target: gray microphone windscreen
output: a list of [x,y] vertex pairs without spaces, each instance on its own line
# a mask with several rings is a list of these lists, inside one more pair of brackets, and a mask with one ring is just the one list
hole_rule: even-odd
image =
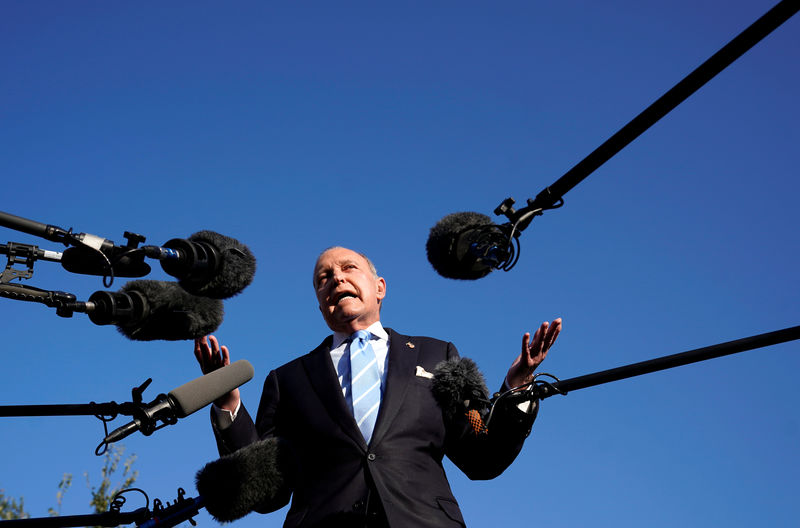
[[470,408],[482,408],[489,399],[489,392],[482,374],[473,360],[465,357],[459,357],[445,360],[437,364],[433,372],[432,390],[434,397],[442,409],[445,416],[448,421],[465,410],[465,401],[470,401]]
[[169,394],[177,404],[177,417],[183,418],[210,404],[215,400],[221,397],[252,379],[254,375],[254,368],[247,360],[242,359],[195,379],[173,390]]
[[253,511],[268,513],[288,503],[289,495],[285,473],[287,461],[285,451],[285,445],[278,438],[268,438],[256,442],[207,464],[196,474],[196,487],[202,497],[207,511],[220,523],[229,522],[239,519]]
[[147,308],[141,316],[117,324],[118,331],[131,340],[140,341],[163,340],[183,340],[199,338],[215,331],[223,321],[224,308],[221,300],[193,295],[187,292],[176,283],[152,280],[135,280],[127,283],[119,292],[130,294],[136,292],[142,296]]

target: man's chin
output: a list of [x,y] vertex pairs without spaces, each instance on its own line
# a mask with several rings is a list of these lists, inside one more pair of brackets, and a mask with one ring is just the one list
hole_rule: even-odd
[[325,319],[331,329],[335,331],[348,331],[358,318],[360,314],[356,313],[351,313],[336,311]]
[[350,300],[348,299],[333,307],[332,316],[333,318],[341,321],[346,321],[361,316],[364,312],[363,305],[355,300]]

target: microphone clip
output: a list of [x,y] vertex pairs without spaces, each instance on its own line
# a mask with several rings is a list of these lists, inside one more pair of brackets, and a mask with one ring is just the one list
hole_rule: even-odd
[[491,399],[491,407],[485,423],[488,428],[496,407],[499,404],[511,406],[527,402],[530,402],[535,405],[535,413],[538,414],[539,405],[539,401],[555,394],[567,395],[567,392],[562,390],[549,381],[541,378],[546,377],[552,379],[557,385],[560,381],[557,377],[547,373],[537,373],[529,383],[511,388],[503,392],[494,393]]
[[95,454],[99,456],[103,454],[109,444],[116,442],[138,431],[147,437],[165,426],[177,424],[178,416],[175,404],[170,396],[162,393],[148,404],[143,404],[143,393],[153,380],[149,377],[143,384],[132,389],[132,401],[119,405],[119,414],[132,416],[133,420],[109,433],[107,429],[107,420],[101,417],[107,434],[95,450]]
[[555,198],[549,187],[539,193],[535,199],[527,199],[527,206],[515,211],[513,205],[516,201],[510,197],[502,201],[494,210],[494,214],[498,216],[505,216],[509,221],[512,228],[512,232],[513,236],[518,237],[521,232],[526,229],[533,219],[538,216],[542,216],[544,211],[550,209],[555,209],[563,206],[564,202],[562,197]]
[[143,393],[146,389],[152,382],[152,378],[149,378],[138,387],[135,387],[131,389],[132,398],[132,402],[136,404],[141,404],[143,401]]
[[139,245],[147,239],[140,234],[124,231],[123,236],[127,243],[123,246],[116,246],[113,241],[93,235],[83,233],[70,237],[69,242],[70,246],[63,252],[61,260],[62,267],[68,271],[75,273],[93,275],[102,275],[104,287],[110,287],[113,283],[115,277],[142,277],[150,273],[151,268],[144,260],[145,255]]
[[[34,263],[39,257],[40,250],[37,246],[10,242],[8,244],[0,247],[0,253],[7,254],[8,262],[0,278],[0,283],[8,283],[15,279],[22,280],[32,278]],[[14,268],[14,264],[24,264],[26,269]]]
[[155,499],[153,505],[152,517],[148,521],[136,525],[140,528],[161,527],[173,527],[182,522],[187,521],[193,526],[197,526],[197,522],[193,518],[203,506],[203,502],[200,497],[192,498],[186,498],[184,489],[179,487],[177,493],[177,498],[171,505],[168,500],[165,507],[159,499]]
[[[178,419],[174,403],[168,395],[161,393],[155,399],[148,404],[142,405],[141,395],[139,401],[134,403],[132,415],[134,422],[138,424],[138,430],[145,436],[149,436],[158,430],[169,425],[173,425],[177,423]],[[148,379],[144,386],[146,386],[152,380]]]
[[551,374],[545,373],[536,373],[530,382],[520,386],[512,388],[503,393],[496,393],[493,398],[493,403],[502,398],[506,398],[512,403],[519,403],[525,401],[537,401],[556,394],[567,395],[567,392],[559,388],[551,382],[542,377],[553,379],[556,384],[562,380]]

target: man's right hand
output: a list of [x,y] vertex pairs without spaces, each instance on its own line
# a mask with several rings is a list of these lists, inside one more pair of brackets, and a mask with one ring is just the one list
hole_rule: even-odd
[[[230,364],[230,355],[227,346],[220,346],[218,340],[212,335],[195,339],[194,350],[194,354],[204,375]],[[219,408],[234,412],[239,405],[240,400],[239,389],[237,388],[213,402]]]

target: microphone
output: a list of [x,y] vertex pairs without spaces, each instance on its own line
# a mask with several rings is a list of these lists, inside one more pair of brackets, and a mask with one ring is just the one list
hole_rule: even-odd
[[[148,436],[161,427],[176,423],[178,418],[184,418],[209,404],[252,379],[254,372],[253,366],[247,361],[242,359],[193,380],[170,391],[167,395],[161,394],[150,403],[134,411],[134,418],[132,422],[118,428],[105,437],[103,444],[116,442],[137,431]],[[156,425],[159,421],[164,422],[160,427]]]
[[486,276],[494,269],[509,269],[516,262],[515,255],[519,255],[512,242],[517,242],[518,231],[512,238],[511,224],[495,225],[488,216],[473,212],[460,212],[444,216],[431,230],[426,244],[427,258],[438,274],[446,278],[466,280],[475,280]]
[[0,211],[0,226],[7,227],[67,245],[76,245],[65,250],[63,254],[59,254],[62,266],[68,271],[81,274],[100,275],[111,275],[125,277],[141,277],[150,272],[150,268],[143,260],[143,256],[134,251],[139,242],[145,241],[141,235],[125,232],[124,237],[129,241],[125,247],[116,246],[113,241],[87,233],[73,233],[71,227],[68,231],[60,227],[31,220]]
[[288,499],[288,488],[284,476],[285,446],[278,438],[268,438],[252,444],[205,465],[196,475],[196,486],[206,509],[219,523],[230,522],[241,518],[253,511],[266,512],[275,510],[274,504],[276,500]]
[[482,374],[474,361],[468,358],[451,358],[436,365],[433,373],[432,390],[434,397],[441,408],[446,421],[450,421],[460,415],[465,415],[473,434],[485,434],[487,430],[483,417],[486,410],[490,405],[489,392]]
[[145,257],[160,259],[165,272],[179,279],[180,284],[190,293],[220,299],[228,298],[239,293],[252,282],[255,271],[255,259],[248,247],[234,239],[211,231],[200,231],[185,239],[171,239],[162,247],[150,245],[137,247],[146,240],[144,236],[126,231],[123,236],[128,240],[126,246],[118,246],[112,241],[98,236],[85,233],[77,233],[55,226],[41,223],[0,211],[0,225],[35,235],[70,246],[59,256],[62,266],[68,271],[82,274],[139,278],[146,275],[152,270],[144,261]]
[[81,312],[87,312],[91,321],[98,325],[114,324],[122,335],[136,341],[166,340],[173,341],[199,338],[214,332],[222,323],[224,312],[223,304],[221,300],[191,295],[175,283],[149,280],[137,280],[129,282],[118,292],[99,291],[92,294],[87,302],[70,305],[71,309]]
[[269,438],[254,443],[239,450],[207,464],[196,475],[196,484],[199,494],[197,498],[184,498],[182,489],[179,489],[179,496],[175,503],[153,513],[152,518],[138,525],[141,528],[164,528],[176,526],[185,521],[191,521],[200,508],[204,508],[220,523],[230,522],[241,518],[253,511],[268,512],[277,509],[268,505],[283,496],[288,502],[288,494],[281,468],[283,443],[275,438]]
[[255,258],[247,246],[229,237],[210,231],[201,231],[192,235],[187,239],[172,239],[165,243],[163,247],[153,246],[143,246],[146,256],[153,258],[160,259],[163,270],[170,275],[179,279],[179,284],[188,292],[196,295],[220,299],[229,298],[239,293],[253,281],[256,265]]
[[82,233],[71,235],[70,243],[79,244],[68,248],[61,255],[61,265],[67,271],[80,274],[138,278],[147,275],[151,270],[150,266],[144,262],[144,255],[137,248],[138,243],[145,240],[143,236],[125,231],[124,236],[128,241],[126,246],[118,246],[113,241],[92,234]]

